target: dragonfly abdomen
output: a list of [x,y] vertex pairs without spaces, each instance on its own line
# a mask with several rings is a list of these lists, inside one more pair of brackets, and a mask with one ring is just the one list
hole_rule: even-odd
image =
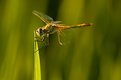
[[79,24],[70,26],[70,28],[77,28],[89,26],[92,26],[92,23],[81,23],[83,24]]

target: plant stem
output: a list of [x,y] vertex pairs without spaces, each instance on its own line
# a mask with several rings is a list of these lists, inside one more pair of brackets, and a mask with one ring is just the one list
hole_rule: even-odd
[[38,51],[39,47],[38,49],[38,44],[36,40],[35,41],[36,33],[34,31],[34,80],[41,80],[41,66],[40,62],[39,49]]

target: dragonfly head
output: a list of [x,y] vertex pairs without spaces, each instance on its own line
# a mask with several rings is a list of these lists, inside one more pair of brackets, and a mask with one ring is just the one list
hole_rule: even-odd
[[40,27],[40,28],[37,29],[36,32],[37,35],[40,36],[46,33],[46,30]]

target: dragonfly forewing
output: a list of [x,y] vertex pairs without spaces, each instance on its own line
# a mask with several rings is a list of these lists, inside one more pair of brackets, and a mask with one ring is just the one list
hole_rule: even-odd
[[39,18],[44,22],[47,24],[52,22],[54,20],[52,18],[46,15],[36,11],[33,11],[32,13]]

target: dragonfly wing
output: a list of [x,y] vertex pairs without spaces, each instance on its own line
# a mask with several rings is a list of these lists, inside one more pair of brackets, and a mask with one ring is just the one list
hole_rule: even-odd
[[58,24],[56,23],[61,23],[63,21],[54,21],[53,23]]
[[47,24],[53,21],[54,20],[50,17],[37,11],[33,11],[32,13],[39,18],[44,22]]

